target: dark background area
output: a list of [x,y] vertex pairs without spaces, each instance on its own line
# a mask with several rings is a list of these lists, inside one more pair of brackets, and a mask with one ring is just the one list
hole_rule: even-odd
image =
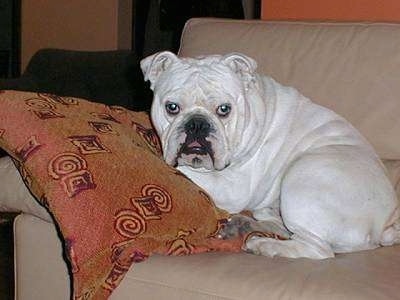
[[18,77],[20,74],[20,0],[0,0],[0,78],[5,78]]
[[[132,50],[133,49],[138,57],[144,57],[159,51],[168,50],[177,53],[179,46],[180,38],[182,30],[186,21],[193,17],[212,17],[238,19],[242,19],[245,17],[242,0],[187,0],[183,1],[177,0],[136,0],[134,3],[134,13],[133,17],[134,21],[134,33]],[[255,15],[250,17],[256,19],[260,17],[261,0],[254,0],[254,9]]]

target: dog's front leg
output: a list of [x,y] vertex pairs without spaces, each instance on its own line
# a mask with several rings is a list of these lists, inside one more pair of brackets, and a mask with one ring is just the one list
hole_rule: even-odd
[[291,235],[290,239],[286,240],[280,240],[269,238],[253,236],[246,243],[244,250],[251,253],[261,255],[273,257],[274,256],[279,256],[293,258],[297,258],[304,257],[314,259],[324,259],[334,257],[334,253],[329,244],[311,233],[303,231],[301,235],[295,234]]
[[223,239],[233,239],[239,236],[243,236],[247,234],[252,232],[271,233],[277,234],[283,238],[290,238],[290,233],[284,226],[282,222],[278,222],[274,219],[259,221],[249,216],[242,214],[235,214],[230,217],[227,223],[223,226],[219,232],[218,236]]
[[329,244],[323,241],[314,235],[303,230],[301,235],[296,234],[292,234],[284,227],[282,223],[273,220],[258,221],[251,217],[241,214],[234,214],[228,221],[219,232],[218,237],[224,239],[233,239],[239,236],[244,236],[252,232],[270,233],[274,233],[288,240],[282,240],[259,236],[254,236],[249,238],[243,248],[247,252],[255,254],[273,257],[274,256],[280,256],[293,258],[302,257],[306,257],[316,259],[322,259],[335,256]]

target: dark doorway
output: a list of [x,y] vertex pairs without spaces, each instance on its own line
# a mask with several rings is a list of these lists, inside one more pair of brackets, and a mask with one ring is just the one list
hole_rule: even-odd
[[0,78],[7,78],[18,77],[20,74],[20,40],[21,0],[0,0]]
[[[133,48],[139,57],[146,56],[162,50],[178,51],[181,33],[185,23],[189,18],[196,17],[212,17],[238,19],[249,18],[259,18],[260,4],[260,0],[187,0],[183,1],[179,0],[134,0],[134,29]],[[258,12],[252,16],[245,16],[245,12],[248,11],[249,4],[252,12]]]

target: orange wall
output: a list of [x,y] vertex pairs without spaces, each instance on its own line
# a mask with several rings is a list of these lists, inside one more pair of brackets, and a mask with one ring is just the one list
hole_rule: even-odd
[[261,18],[265,20],[330,20],[353,21],[400,21],[400,0],[323,0],[262,0],[262,9]]
[[48,47],[65,49],[94,51],[99,50],[112,50],[122,48],[129,48],[131,36],[131,26],[130,19],[132,12],[132,0],[22,0],[21,22],[21,69],[24,70],[31,57],[37,50]]

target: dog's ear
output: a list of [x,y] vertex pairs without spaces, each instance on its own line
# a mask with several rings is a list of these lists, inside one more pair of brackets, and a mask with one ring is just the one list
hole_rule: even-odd
[[164,52],[159,52],[145,58],[141,60],[140,64],[144,77],[145,81],[149,80],[151,84],[151,88],[153,91],[155,82],[160,75],[174,62],[178,60],[178,57],[173,53],[169,51],[162,51]]
[[223,62],[227,64],[231,69],[241,77],[244,82],[246,87],[254,80],[255,72],[257,68],[257,64],[255,60],[243,54],[239,53],[231,53],[226,55],[222,57]]

